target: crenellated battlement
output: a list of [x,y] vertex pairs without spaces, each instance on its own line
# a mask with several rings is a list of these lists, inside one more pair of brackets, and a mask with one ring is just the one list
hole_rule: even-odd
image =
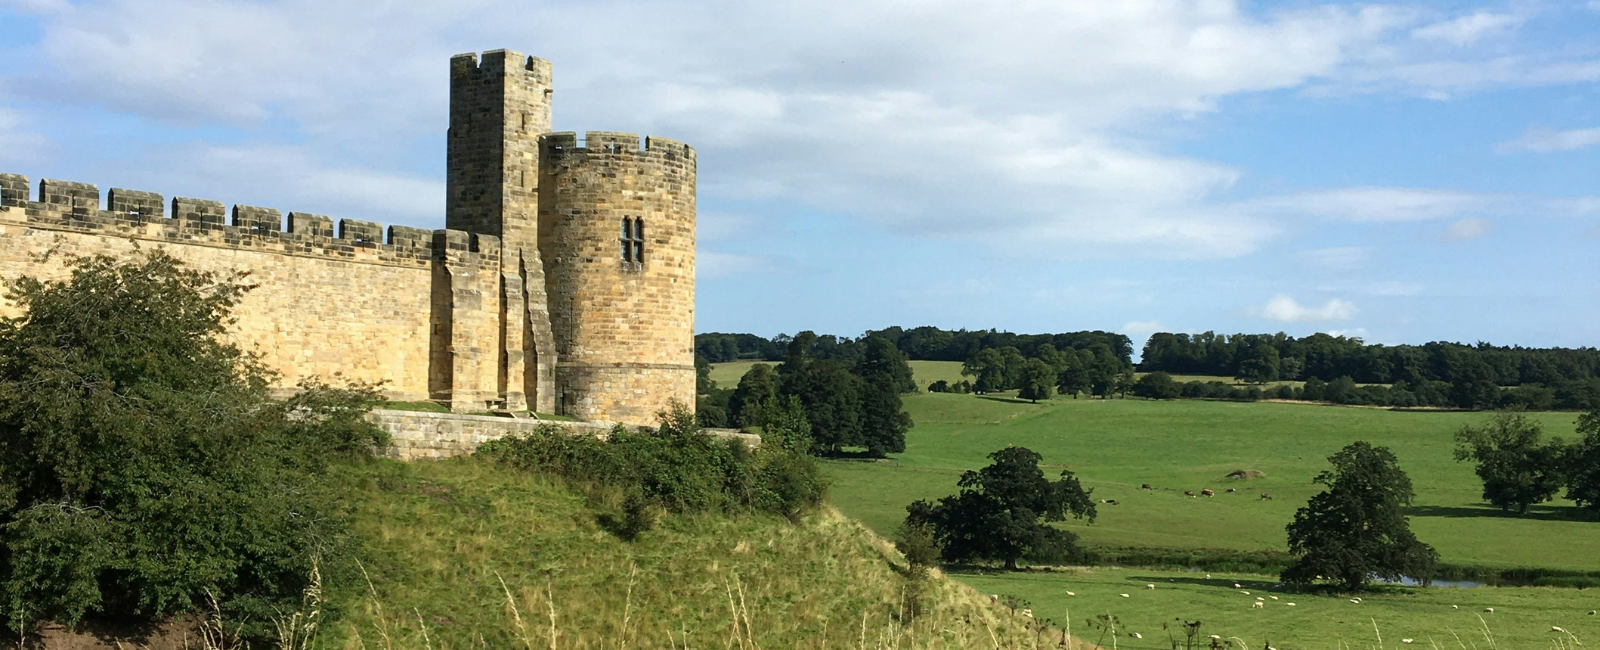
[[450,66],[453,83],[476,78],[487,78],[506,74],[509,71],[522,71],[542,80],[549,80],[552,67],[549,61],[510,50],[497,49],[483,52],[481,56],[476,53],[466,53],[454,55],[451,59]]
[[635,156],[679,163],[693,163],[696,154],[693,148],[679,141],[656,137],[641,137],[637,134],[605,131],[586,131],[581,143],[576,132],[558,132],[545,134],[540,137],[543,153],[554,161],[571,154],[583,154],[587,156]]
[[0,224],[10,223],[46,230],[96,234],[112,237],[257,251],[307,257],[328,257],[350,262],[386,265],[427,266],[435,258],[498,264],[500,250],[498,238],[459,231],[431,230],[402,226],[384,226],[375,222],[340,218],[336,229],[333,217],[300,212],[289,212],[286,229],[283,212],[275,208],[234,204],[231,210],[222,202],[174,196],[168,213],[162,194],[114,187],[108,191],[104,210],[97,185],[52,179],[40,179],[37,201],[30,200],[29,179],[24,175],[0,173]]

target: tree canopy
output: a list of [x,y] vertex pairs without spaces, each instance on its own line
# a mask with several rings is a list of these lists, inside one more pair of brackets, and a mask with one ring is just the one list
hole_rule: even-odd
[[1349,590],[1363,589],[1372,576],[1396,581],[1403,576],[1421,580],[1431,579],[1438,553],[1415,537],[1403,510],[1415,497],[1410,479],[1398,466],[1397,460],[1390,450],[1358,440],[1328,458],[1333,467],[1318,474],[1313,481],[1327,488],[1298,510],[1287,528],[1289,553],[1296,559],[1280,576],[1285,583],[1308,586],[1321,579]]
[[0,321],[0,588],[12,630],[24,630],[41,618],[72,624],[87,613],[154,616],[198,610],[214,595],[219,606],[235,618],[266,622],[275,610],[297,604],[316,562],[326,573],[337,570],[347,549],[347,527],[323,478],[329,458],[371,453],[386,437],[361,416],[381,398],[369,388],[335,389],[314,382],[289,402],[271,402],[263,369],[223,337],[230,313],[249,286],[188,268],[158,251],[128,260],[99,257],[73,259],[69,279],[49,282],[20,278],[11,293],[24,315]]
[[1560,438],[1546,443],[1540,423],[1520,413],[1503,412],[1495,415],[1481,426],[1463,426],[1455,435],[1457,446],[1454,454],[1457,461],[1470,460],[1476,462],[1476,473],[1483,482],[1483,499],[1505,511],[1514,508],[1525,514],[1530,505],[1549,501],[1563,486],[1563,463],[1566,451]]
[[1076,536],[1068,531],[1051,526],[1047,522],[1064,520],[1067,514],[1094,522],[1096,509],[1089,490],[1085,490],[1071,471],[1063,471],[1057,481],[1048,480],[1038,465],[1042,456],[1024,447],[1008,447],[988,455],[994,463],[979,470],[965,472],[958,481],[959,493],[939,500],[935,505],[921,499],[908,506],[908,521],[915,525],[930,525],[946,561],[1001,560],[1008,569],[1016,569],[1018,560],[1025,557],[1044,562],[1069,560],[1079,554]]

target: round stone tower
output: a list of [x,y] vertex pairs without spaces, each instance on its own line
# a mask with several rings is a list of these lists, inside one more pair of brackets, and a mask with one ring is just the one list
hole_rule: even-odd
[[538,242],[544,267],[551,325],[557,353],[556,381],[560,413],[588,420],[647,424],[674,399],[693,409],[697,389],[693,362],[695,255],[696,151],[682,143],[651,137],[641,143],[638,135],[590,131],[580,146],[575,133],[550,133],[539,139]]

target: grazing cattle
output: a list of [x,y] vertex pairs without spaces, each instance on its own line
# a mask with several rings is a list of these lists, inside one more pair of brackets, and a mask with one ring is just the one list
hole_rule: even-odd
[[1268,493],[1261,493],[1260,498],[1260,499],[1265,500],[1272,500],[1273,497]]
[[1590,610],[1587,615],[1591,616],[1595,616],[1598,612],[1595,610]]
[[1489,613],[1493,613],[1495,610],[1491,607],[1487,607],[1489,608],[1485,608],[1485,612]]
[[1118,501],[1115,499],[1107,499],[1109,500],[1105,500],[1105,503],[1109,505],[1114,505],[1112,506],[1120,505]]
[[1145,483],[1141,485],[1141,489],[1146,490],[1151,490],[1155,489],[1150,485],[1151,484]]
[[1227,488],[1226,491],[1228,493],[1234,493],[1236,489],[1232,488]]
[[1185,492],[1184,490],[1184,495],[1191,497],[1195,497],[1196,496],[1194,492],[1186,490]]
[[1202,495],[1208,497],[1214,496],[1215,492],[1210,489],[1203,489],[1201,492]]
[[1252,608],[1260,609],[1264,607],[1264,603],[1260,601],[1253,602]]

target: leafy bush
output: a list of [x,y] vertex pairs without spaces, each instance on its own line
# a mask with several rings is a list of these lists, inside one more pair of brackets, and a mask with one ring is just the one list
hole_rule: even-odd
[[1038,465],[1042,456],[1024,447],[1008,447],[988,455],[995,462],[980,470],[964,472],[958,482],[959,493],[931,503],[921,499],[908,506],[907,526],[927,526],[933,533],[944,559],[955,563],[976,560],[1003,560],[1006,569],[1016,569],[1018,558],[1047,563],[1083,559],[1074,533],[1047,524],[1064,520],[1067,514],[1094,522],[1097,508],[1091,498],[1092,490],[1085,490],[1071,471],[1063,471],[1057,481],[1048,480]]
[[72,260],[72,276],[60,282],[19,279],[11,295],[25,315],[0,321],[0,611],[13,631],[26,631],[42,618],[72,624],[88,613],[157,616],[198,610],[213,598],[230,619],[254,622],[245,632],[261,632],[275,610],[297,605],[315,562],[336,572],[347,550],[347,525],[324,478],[330,459],[367,454],[387,440],[360,416],[382,398],[369,387],[336,389],[314,382],[287,403],[268,400],[266,371],[223,337],[230,312],[249,286],[190,269],[160,252],[124,262],[105,256]]
[[[635,515],[628,515],[627,499],[634,496],[653,506],[677,513],[760,511],[795,519],[821,502],[826,487],[814,460],[803,453],[809,442],[802,431],[786,431],[787,421],[775,420],[766,426],[766,442],[752,451],[741,439],[718,440],[701,429],[692,413],[678,403],[661,415],[662,423],[657,430],[615,427],[607,438],[573,434],[558,425],[545,425],[526,435],[510,436],[483,445],[477,452],[514,468],[545,473],[574,483],[593,493],[610,492],[626,494],[622,516],[612,518],[626,523],[633,516],[631,528],[618,534],[628,539],[638,534],[637,524],[644,521],[642,505],[634,504]],[[792,418],[805,423],[803,415]]]

